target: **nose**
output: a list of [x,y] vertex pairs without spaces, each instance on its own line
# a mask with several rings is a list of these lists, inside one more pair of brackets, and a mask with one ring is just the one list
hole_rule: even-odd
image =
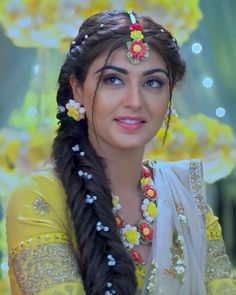
[[126,90],[124,94],[123,101],[123,103],[124,107],[134,109],[132,110],[137,110],[141,108],[142,106],[143,101],[142,100],[142,95],[141,91],[137,85],[129,85]]

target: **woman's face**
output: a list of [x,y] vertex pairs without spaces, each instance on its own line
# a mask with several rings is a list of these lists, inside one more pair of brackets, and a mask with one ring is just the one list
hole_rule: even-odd
[[106,54],[97,57],[91,65],[88,71],[86,79],[83,86],[79,86],[72,78],[71,83],[75,100],[77,100],[85,107],[88,124],[89,139],[95,149],[99,146],[99,150],[108,148],[121,149],[143,149],[146,143],[154,137],[161,126],[167,111],[170,93],[169,88],[169,79],[167,73],[167,69],[163,59],[157,52],[151,49],[149,58],[136,65],[131,64],[127,58],[127,50],[120,48],[112,53],[103,72],[101,80],[94,99],[94,95],[97,83],[106,59]]

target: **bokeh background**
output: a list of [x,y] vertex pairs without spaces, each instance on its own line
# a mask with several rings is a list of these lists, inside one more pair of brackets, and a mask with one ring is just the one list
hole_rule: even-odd
[[146,148],[146,157],[168,160],[199,158],[203,160],[207,200],[213,208],[221,223],[227,250],[233,265],[236,266],[236,239],[235,235],[236,219],[236,129],[236,88],[235,84],[236,70],[236,42],[234,29],[236,25],[236,2],[232,0],[221,1],[217,0],[202,1],[194,0],[149,0],[141,1],[135,0],[105,1],[57,0],[0,0],[0,294],[10,294],[8,287],[4,213],[10,193],[23,176],[41,167],[50,154],[50,148],[55,132],[57,124],[55,117],[56,111],[55,95],[57,87],[56,82],[60,66],[64,59],[69,43],[76,34],[83,19],[97,11],[113,8],[133,9],[149,13],[172,32],[181,46],[182,54],[187,64],[187,73],[184,81],[174,95],[174,106],[179,116],[173,116],[166,144],[163,148],[161,144],[164,132],[163,128]]

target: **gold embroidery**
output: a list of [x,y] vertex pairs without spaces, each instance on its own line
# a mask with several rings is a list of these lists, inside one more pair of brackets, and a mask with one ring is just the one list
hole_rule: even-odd
[[208,241],[215,240],[222,240],[222,234],[220,230],[219,231],[215,231],[207,230],[207,239]]
[[146,265],[136,265],[135,268],[135,274],[137,282],[137,287],[138,289],[142,289],[143,288],[144,280],[146,273]]
[[148,283],[147,288],[147,294],[150,295],[154,295],[156,291],[155,289],[156,289],[155,285],[156,283],[156,275],[157,269],[155,263],[155,262],[153,259],[151,266],[150,274]]
[[176,210],[179,218],[180,223],[185,231],[186,230],[188,229],[188,222],[186,217],[184,208],[182,204],[180,203],[175,203]]
[[170,268],[166,268],[165,270],[165,274],[168,275],[172,276],[173,278],[177,278],[182,285],[184,281],[185,271],[185,267],[186,269],[185,262],[183,246],[183,236],[177,234],[176,228],[173,233],[171,250],[172,258],[171,256],[172,264]]
[[235,294],[236,288],[235,283],[229,284],[231,283],[224,282],[220,282],[219,286],[215,288],[211,288],[211,290],[208,290],[208,295],[231,295]]
[[78,293],[74,290],[74,289],[72,285],[68,285],[64,286],[64,288],[63,292],[61,291],[59,291],[55,290],[49,293],[49,295],[73,295]]
[[71,285],[67,285],[67,287],[66,285],[64,289],[68,292],[68,294],[72,294],[73,290],[73,287]]
[[211,280],[223,278],[227,278],[231,277],[231,265],[228,256],[227,256],[223,240],[212,240],[207,242],[207,259],[206,276],[206,280],[207,282]]
[[32,204],[32,207],[36,213],[36,214],[43,215],[49,214],[50,210],[49,208],[49,204],[41,197],[39,197],[35,199]]
[[80,282],[79,275],[79,271],[76,257],[71,247],[68,243],[50,243],[26,248],[23,250],[13,258],[13,266],[18,283],[24,295],[32,295],[59,284],[70,282]]
[[207,208],[206,204],[204,200],[203,194],[202,179],[202,168],[199,160],[194,160],[194,159],[190,161],[190,180],[191,190],[194,197],[197,205],[201,212],[203,217],[204,222],[205,220],[205,219]]
[[19,253],[23,250],[29,247],[36,246],[44,244],[53,243],[69,243],[68,237],[65,235],[61,233],[47,233],[49,234],[38,235],[28,239],[20,242],[17,246],[11,249],[9,257],[10,260],[14,258],[15,255]]

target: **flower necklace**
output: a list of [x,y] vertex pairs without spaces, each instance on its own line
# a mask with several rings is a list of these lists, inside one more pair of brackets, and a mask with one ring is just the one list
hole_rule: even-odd
[[133,226],[125,222],[121,216],[121,211],[120,213],[121,206],[119,202],[119,197],[113,194],[113,201],[112,199],[113,207],[113,212],[115,217],[116,223],[120,233],[122,241],[124,245],[127,249],[134,260],[136,264],[144,264],[144,260],[141,255],[134,247],[141,244],[145,245],[152,242],[153,234],[153,222],[157,214],[157,192],[154,186],[154,183],[151,176],[152,176],[151,171],[145,166],[143,166],[142,169],[141,186],[143,194],[143,199],[141,209],[144,217]]

